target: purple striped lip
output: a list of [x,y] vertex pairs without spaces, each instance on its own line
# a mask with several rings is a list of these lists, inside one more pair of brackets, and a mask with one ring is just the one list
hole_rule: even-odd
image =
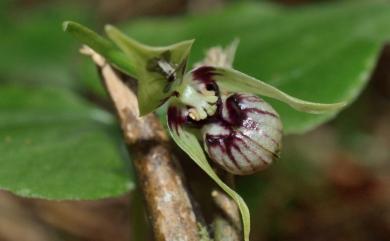
[[218,86],[213,77],[217,74],[214,67],[207,66],[203,66],[192,71],[193,83],[200,95],[204,89],[215,92],[218,97],[217,106],[217,111],[212,115],[200,120],[194,120],[188,116],[189,110],[194,106],[171,106],[168,110],[168,122],[170,129],[178,135],[180,135],[179,130],[182,125],[201,129],[205,149],[211,160],[215,161],[220,166],[227,171],[239,175],[246,175],[264,169],[276,159],[278,158],[281,147],[282,133],[282,124],[278,114],[270,105],[260,98],[254,95],[243,93],[235,93],[227,95],[221,95]]
[[222,98],[222,102],[217,116],[203,126],[202,131],[202,135],[204,139],[204,145],[209,157],[227,171],[235,174],[242,175],[251,174],[257,171],[264,169],[278,157],[281,146],[282,131],[282,125],[278,115],[272,107],[257,96],[240,93],[236,93]]

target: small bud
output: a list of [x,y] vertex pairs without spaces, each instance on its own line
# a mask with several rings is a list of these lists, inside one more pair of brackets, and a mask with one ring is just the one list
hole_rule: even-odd
[[227,171],[239,175],[247,175],[266,168],[273,160],[277,159],[281,148],[282,130],[282,124],[278,115],[274,109],[267,103],[257,96],[244,93],[235,93],[227,96],[221,96],[221,104],[218,111],[219,111],[213,119],[202,127],[202,136],[204,141],[204,145],[209,157]]

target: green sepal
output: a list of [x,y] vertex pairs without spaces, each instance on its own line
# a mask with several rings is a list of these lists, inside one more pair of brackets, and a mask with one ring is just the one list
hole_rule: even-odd
[[[113,26],[107,25],[105,29],[107,34],[112,41],[117,44],[120,49],[130,58],[136,63],[138,86],[138,101],[141,116],[146,114],[156,109],[175,93],[175,89],[181,84],[186,67],[189,54],[194,40],[189,40],[177,43],[169,46],[161,47],[153,47],[140,43],[121,32]],[[175,73],[175,77],[169,76],[161,72],[162,70],[158,65],[158,61],[162,61],[170,65]]]
[[189,155],[192,160],[205,172],[217,183],[219,187],[225,191],[236,203],[240,211],[242,219],[244,240],[249,241],[250,227],[250,213],[248,208],[245,202],[239,194],[237,193],[223,182],[214,171],[207,160],[206,156],[196,136],[188,130],[181,125],[177,123],[173,125],[171,124],[176,120],[169,120],[170,117],[168,115],[168,126],[169,132],[175,142],[185,153]]
[[245,92],[252,93],[258,95],[265,96],[276,99],[285,103],[289,105],[293,108],[299,111],[311,113],[318,114],[331,111],[335,111],[345,106],[347,102],[341,102],[329,104],[318,103],[305,101],[291,96],[271,85],[233,69],[220,67],[213,67],[214,69],[211,74],[213,75],[213,79],[217,81],[219,86],[223,90],[234,92]]
[[110,41],[104,38],[93,31],[82,25],[71,21],[67,21],[63,23],[63,30],[69,33],[82,43],[88,46],[101,55],[111,64],[115,67],[127,74],[133,77],[136,77],[136,68],[135,61],[127,56],[121,51]]

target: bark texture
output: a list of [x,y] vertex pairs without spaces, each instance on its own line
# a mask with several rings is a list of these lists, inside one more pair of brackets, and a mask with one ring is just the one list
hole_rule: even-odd
[[198,241],[202,240],[199,230],[199,217],[196,213],[187,188],[186,187],[184,177],[178,162],[174,159],[167,144],[168,139],[160,122],[154,114],[149,114],[144,117],[139,117],[138,102],[135,94],[120,74],[107,64],[103,58],[87,47],[81,50],[85,54],[90,55],[98,67],[105,87],[113,103],[128,147],[131,151],[136,172],[138,176],[140,187],[143,193],[147,209],[148,215],[152,225],[156,241]]

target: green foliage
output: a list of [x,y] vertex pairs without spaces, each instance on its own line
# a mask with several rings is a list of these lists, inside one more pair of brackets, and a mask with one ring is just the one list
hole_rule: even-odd
[[0,188],[11,191],[21,196],[51,199],[94,199],[120,195],[132,189],[134,185],[127,158],[123,154],[119,148],[120,139],[115,126],[113,117],[107,113],[86,104],[76,96],[68,91],[50,88],[38,89],[25,87],[3,86],[0,90],[0,144],[0,164]]
[[[109,114],[87,104],[67,89],[81,86],[80,81],[75,81],[74,71],[78,68],[74,58],[80,59],[77,50],[77,45],[58,28],[65,19],[70,18],[84,22],[89,22],[94,11],[85,11],[85,6],[69,4],[42,4],[34,8],[20,10],[13,1],[1,1],[0,27],[3,36],[0,40],[0,51],[3,56],[0,60],[0,138],[0,188],[11,191],[22,196],[52,199],[94,199],[121,195],[134,187],[132,175],[127,156],[120,150],[121,142],[114,120]],[[94,66],[89,66],[88,70],[96,71]]]
[[[240,41],[235,60],[235,68],[270,84],[295,97],[306,100],[323,103],[330,103],[342,101],[351,102],[356,98],[366,83],[385,40],[390,39],[390,5],[385,1],[358,2],[323,4],[291,9],[278,7],[274,5],[261,3],[244,3],[230,6],[230,8],[215,13],[199,16],[188,16],[171,19],[146,19],[123,27],[129,35],[149,44],[166,44],[185,39],[196,38],[191,54],[190,63],[194,63],[203,57],[205,50],[211,46],[218,45],[225,45],[238,36]],[[295,111],[288,106],[275,100],[268,99],[281,116],[286,133],[303,133],[334,117],[336,113],[320,115],[314,115]]]
[[72,72],[64,66],[71,66],[75,61],[77,45],[64,35],[59,26],[65,19],[70,18],[84,22],[91,22],[91,14],[82,5],[62,4],[43,4],[38,7],[20,10],[20,7],[16,8],[16,1],[2,1],[0,13],[0,27],[1,31],[0,46],[0,82],[9,82],[13,83],[18,82],[60,86],[65,87],[74,87]]

